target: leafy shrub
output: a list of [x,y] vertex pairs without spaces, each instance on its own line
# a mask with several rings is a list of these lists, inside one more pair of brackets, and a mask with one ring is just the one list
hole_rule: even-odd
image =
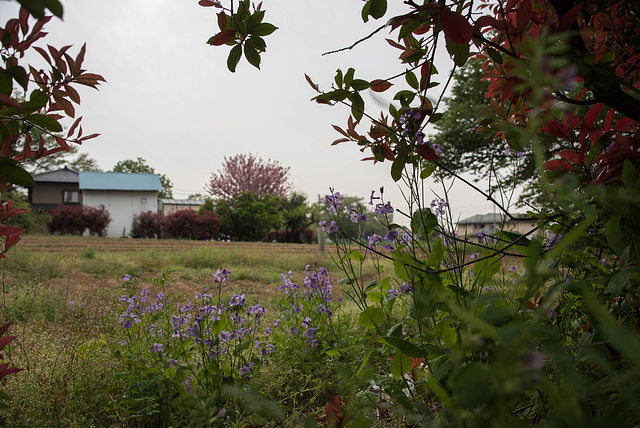
[[86,228],[88,229],[91,236],[105,236],[108,226],[111,221],[110,213],[106,210],[104,205],[100,205],[100,207],[98,208],[87,206],[83,206],[83,216]]
[[64,235],[82,235],[86,227],[83,214],[83,207],[80,205],[60,205],[55,209],[51,211],[51,222],[49,225],[49,229],[51,233],[58,233]]
[[87,228],[92,236],[104,236],[111,221],[110,215],[103,205],[98,208],[88,206],[76,205],[59,205],[57,208],[51,211],[51,222],[49,226],[50,233],[59,233],[63,235],[82,235]]
[[133,219],[130,236],[133,238],[156,238],[160,237],[161,225],[161,219],[159,213],[151,211],[141,213]]
[[271,231],[268,235],[266,241],[271,242],[275,241],[281,243],[306,243],[310,244],[314,242],[315,236],[313,229],[305,229],[303,233],[297,230],[287,230]]
[[182,210],[165,217],[163,224],[164,229],[169,237],[176,238],[202,240],[207,240],[216,239],[219,237],[221,222],[217,215],[213,212],[206,212],[199,216],[195,211],[186,210]]

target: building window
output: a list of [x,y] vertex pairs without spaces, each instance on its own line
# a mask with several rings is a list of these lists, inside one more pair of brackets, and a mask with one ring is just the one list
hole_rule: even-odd
[[147,199],[146,197],[142,197],[140,200],[141,208],[141,212],[146,212],[147,210]]
[[63,203],[68,204],[75,204],[79,203],[80,192],[78,191],[63,191]]

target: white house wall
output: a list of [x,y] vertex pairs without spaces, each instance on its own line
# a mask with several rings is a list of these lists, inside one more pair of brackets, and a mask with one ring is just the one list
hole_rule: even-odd
[[107,234],[108,237],[116,237],[129,236],[133,217],[138,215],[142,212],[149,211],[157,212],[157,191],[127,191],[105,190],[90,190],[82,189],[83,205],[99,208],[102,204],[108,210],[112,220],[108,227]]

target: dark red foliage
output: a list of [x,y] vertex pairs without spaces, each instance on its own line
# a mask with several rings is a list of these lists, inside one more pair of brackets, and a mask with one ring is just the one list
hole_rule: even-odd
[[217,239],[219,236],[221,222],[217,215],[213,212],[208,211],[200,215],[193,211],[187,210],[183,210],[174,213],[164,218],[163,224],[163,228],[166,233],[165,237],[200,240],[206,240]]
[[111,221],[110,213],[106,210],[104,205],[100,205],[100,207],[98,208],[86,206],[83,207],[83,214],[85,225],[88,229],[91,236],[98,236],[100,237],[105,236],[108,226]]
[[59,205],[57,208],[51,211],[51,215],[52,219],[48,229],[52,233],[58,233],[64,235],[82,235],[87,228],[92,236],[105,236],[108,226],[111,221],[110,214],[102,204],[99,208],[77,205]]
[[134,238],[159,238],[161,230],[161,219],[159,213],[150,211],[140,213],[140,215],[134,218],[131,230],[131,236]]
[[270,231],[266,239],[266,242],[271,242],[275,241],[281,243],[303,243],[312,244],[315,239],[315,235],[313,229],[305,229],[303,234],[298,230],[293,231],[289,230]]

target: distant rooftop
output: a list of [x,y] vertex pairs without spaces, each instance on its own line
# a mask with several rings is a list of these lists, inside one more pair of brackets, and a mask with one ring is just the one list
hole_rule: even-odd
[[[509,223],[509,219],[504,216],[504,214],[494,213],[490,213],[486,214],[479,214],[459,221],[458,224],[483,224],[502,223],[504,219],[504,221]],[[514,214],[514,217],[519,217],[523,216],[523,214]]]
[[204,200],[188,199],[173,199],[161,198],[160,197],[159,202],[165,205],[197,205],[199,206],[204,204],[205,202]]
[[79,172],[79,188],[82,190],[114,190],[137,191],[158,191],[163,189],[158,174],[141,174],[113,172]]
[[64,168],[58,170],[39,173],[33,175],[34,180],[36,183],[40,182],[63,183],[79,183],[79,173],[65,166]]

